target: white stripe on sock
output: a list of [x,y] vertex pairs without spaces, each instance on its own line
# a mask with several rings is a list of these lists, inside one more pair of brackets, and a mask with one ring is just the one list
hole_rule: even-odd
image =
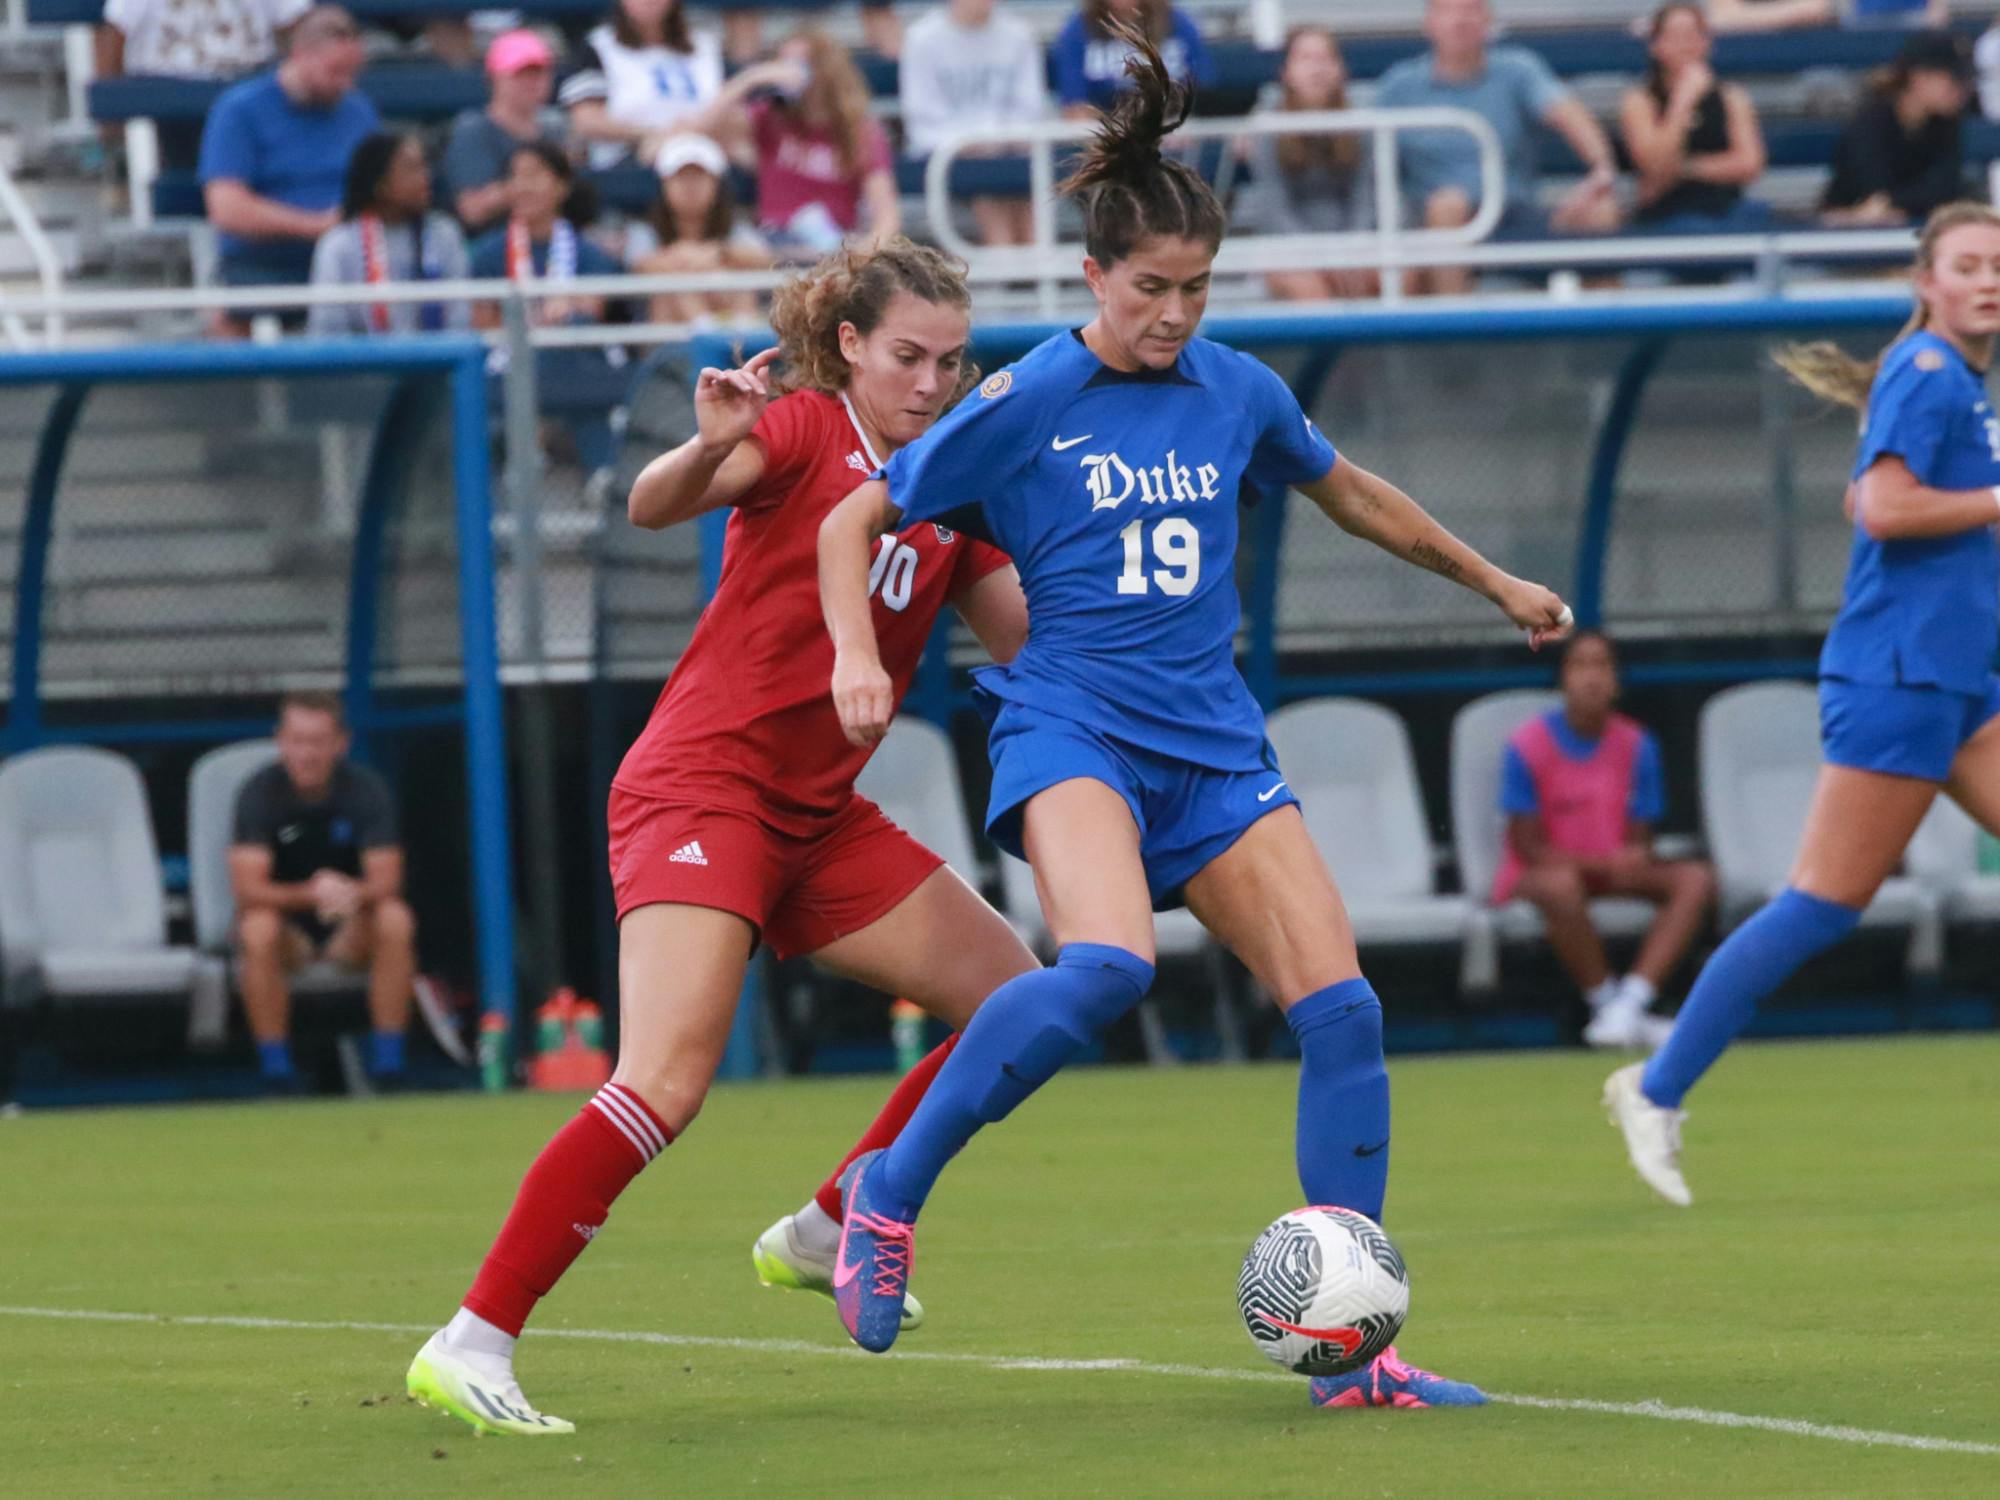
[[594,1098],[609,1109],[614,1111],[640,1138],[649,1161],[666,1147],[666,1139],[643,1107],[627,1092],[615,1085],[605,1085]]
[[592,1098],[588,1105],[595,1109],[619,1131],[638,1154],[643,1165],[652,1159],[652,1154],[633,1129],[608,1106],[600,1095]]

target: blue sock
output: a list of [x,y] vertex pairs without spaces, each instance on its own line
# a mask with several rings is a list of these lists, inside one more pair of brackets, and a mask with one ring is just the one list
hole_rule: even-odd
[[293,1076],[294,1069],[288,1039],[257,1043],[260,1072],[266,1079],[285,1079]]
[[945,1165],[983,1125],[1001,1120],[1144,996],[1153,978],[1154,966],[1115,946],[1074,943],[1063,946],[1055,965],[1018,976],[996,990],[979,1008],[916,1110],[876,1169],[886,1196],[884,1211],[913,1221]]
[[1300,1044],[1301,1056],[1295,1148],[1299,1178],[1308,1204],[1345,1207],[1381,1222],[1388,1172],[1390,1125],[1389,1083],[1382,1051],[1382,1014],[1379,1000],[1366,979],[1357,977],[1314,992],[1292,1005],[1285,1017]]
[[1641,1089],[1654,1104],[1674,1109],[1750,1020],[1759,1002],[1775,990],[1805,962],[1843,940],[1859,923],[1859,911],[1787,887],[1726,939],[1704,967],[1677,1018],[1666,1046],[1646,1064]]
[[379,1075],[400,1073],[404,1066],[404,1035],[399,1031],[378,1031],[371,1033],[370,1072]]

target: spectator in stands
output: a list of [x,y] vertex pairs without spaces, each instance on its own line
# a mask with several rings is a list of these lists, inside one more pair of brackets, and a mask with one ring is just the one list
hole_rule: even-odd
[[730,130],[737,96],[724,96],[724,65],[719,37],[691,30],[683,0],[616,0],[607,20],[589,32],[568,66],[557,95],[576,137],[589,143],[589,164],[602,168],[629,157],[648,163],[668,133],[693,131],[721,138]]
[[1635,221],[1650,228],[1668,231],[1713,232],[1754,230],[1770,220],[1762,205],[1744,200],[1744,190],[1763,173],[1767,157],[1755,107],[1743,88],[1718,82],[1709,64],[1713,40],[1697,0],[1672,0],[1655,11],[1650,30],[1650,62],[1644,83],[1624,93],[1620,114],[1622,136],[1638,177]]
[[1765,31],[1832,26],[1841,18],[1838,0],[1706,0],[1706,16],[1713,31],[1720,33]]
[[1851,0],[1846,24],[1856,27],[1901,27],[1937,30],[1949,27],[1951,19],[1950,0]]
[[[577,181],[575,168],[560,147],[545,140],[516,146],[509,163],[509,217],[505,225],[480,238],[470,249],[471,272],[477,279],[544,279],[561,283],[582,276],[621,276],[624,267],[583,232],[595,210],[591,189]],[[620,357],[597,348],[556,348],[539,351],[536,368],[545,414],[553,419],[548,435],[565,434],[579,464],[592,473],[609,466],[615,456],[608,414],[624,396],[625,376]],[[532,305],[531,320],[542,326],[598,323],[605,319],[605,299],[595,296],[550,296]],[[501,313],[496,304],[475,304],[472,321],[479,327],[500,327]]]
[[[1049,113],[1045,57],[1032,29],[1017,17],[998,11],[997,0],[949,0],[927,12],[912,25],[904,41],[899,70],[901,106],[906,151],[913,157],[927,158],[946,134],[962,129],[998,131],[1015,124],[1040,120]],[[1023,245],[1032,241],[1033,207],[1026,198],[978,195],[970,201],[979,240],[986,245]],[[961,152],[961,157],[1005,154],[998,145]]]
[[[1566,646],[1560,670],[1561,707],[1524,725],[1510,739],[1504,753],[1500,807],[1507,820],[1507,843],[1493,893],[1495,904],[1520,896],[1539,908],[1557,959],[1583,992],[1592,1012],[1583,1037],[1592,1046],[1658,1045],[1669,1024],[1649,1014],[1650,1005],[1697,935],[1714,903],[1717,887],[1712,867],[1701,861],[1663,861],[1652,849],[1652,830],[1666,810],[1661,756],[1652,734],[1614,709],[1619,691],[1617,654],[1601,631],[1581,630]],[[1589,900],[1612,895],[1648,900],[1660,908],[1628,975],[1613,975],[1588,910]]]
[[[246,79],[221,93],[202,131],[202,201],[218,233],[218,272],[224,286],[298,286],[312,274],[312,245],[340,220],[340,195],[354,148],[383,125],[373,105],[353,88],[362,64],[362,43],[353,18],[339,6],[313,6],[292,29],[284,60],[275,72]],[[249,326],[247,317],[228,311],[216,321],[216,332],[238,336]],[[283,318],[294,327],[307,317],[302,310]]]
[[1972,53],[1977,77],[1977,91],[1982,114],[1988,121],[2000,121],[2000,17],[1978,38]]
[[[646,274],[692,273],[763,268],[772,265],[771,253],[755,230],[737,221],[725,154],[717,143],[706,137],[684,133],[666,140],[654,164],[661,190],[651,218],[653,249],[635,261],[633,269]],[[650,319],[656,322],[692,322],[713,317],[750,318],[757,312],[756,294],[744,292],[657,294],[650,301]]]
[[782,44],[779,60],[803,74],[803,89],[754,101],[750,107],[750,129],[756,152],[759,226],[780,254],[814,259],[856,233],[883,239],[900,231],[900,206],[893,159],[886,135],[871,114],[867,85],[846,50],[823,31],[806,27]]
[[560,139],[562,119],[548,108],[552,94],[554,57],[546,41],[526,28],[503,32],[488,48],[485,67],[491,84],[487,107],[462,113],[454,122],[439,168],[445,199],[469,235],[480,235],[505,219],[508,209],[508,163],[514,149],[523,143]]
[[1118,94],[1130,87],[1124,66],[1133,49],[1111,32],[1113,20],[1139,26],[1153,42],[1174,78],[1202,85],[1213,81],[1213,65],[1199,28],[1191,18],[1165,0],[1082,0],[1081,9],[1063,28],[1050,47],[1050,63],[1062,112],[1071,118],[1089,118],[1109,107]]
[[[320,238],[314,252],[311,277],[314,286],[461,280],[469,276],[468,250],[456,222],[432,209],[431,179],[420,139],[412,134],[381,133],[362,140],[350,160],[343,197],[342,221]],[[309,311],[308,330],[318,335],[454,330],[470,327],[469,309],[463,301],[385,302],[370,304],[315,303]]]
[[[1247,139],[1250,182],[1233,206],[1236,219],[1263,234],[1350,233],[1374,227],[1373,184],[1364,135],[1315,133],[1294,135],[1260,134]],[[1259,101],[1257,114],[1346,109],[1348,105],[1346,68],[1334,32],[1320,25],[1301,25],[1290,31],[1278,79]],[[1373,271],[1358,270],[1295,270],[1268,274],[1265,280],[1271,296],[1282,299],[1305,300],[1376,295],[1379,280]]]
[[[375,107],[353,87],[364,57],[354,18],[338,6],[317,6],[299,20],[289,35],[286,59],[275,72],[244,80],[225,91],[212,106],[204,131],[199,165],[207,217],[219,232],[219,274],[229,286],[297,285],[308,281],[315,240],[337,222],[348,159],[361,140],[381,129]],[[240,334],[242,320],[224,318],[217,331]]]
[[326,693],[292,693],[281,704],[276,734],[279,760],[246,782],[236,804],[229,867],[238,912],[236,937],[244,1002],[265,1080],[276,1089],[296,1086],[290,1049],[288,973],[318,959],[368,973],[372,1038],[370,1072],[388,1082],[402,1074],[404,1037],[416,974],[415,921],[402,896],[404,863],[392,797],[379,776],[346,760],[349,742],[338,698]]
[[310,0],[105,0],[102,23],[96,32],[96,69],[98,76],[165,76],[213,80],[234,79],[267,65],[277,55],[284,33],[310,9]]
[[[1589,110],[1560,83],[1541,57],[1521,46],[1488,46],[1493,19],[1486,0],[1427,0],[1424,29],[1432,50],[1389,68],[1380,82],[1375,103],[1383,108],[1450,107],[1471,110],[1488,120],[1500,138],[1504,165],[1506,202],[1497,232],[1512,235],[1607,233],[1619,225],[1615,160],[1610,142]],[[1437,129],[1400,132],[1401,189],[1421,223],[1433,229],[1468,224],[1481,205],[1478,143],[1463,130]],[[1536,128],[1543,124],[1557,131],[1586,166],[1588,174],[1548,213],[1537,202]],[[1471,273],[1463,268],[1435,268],[1417,278],[1417,290],[1458,294],[1471,289]]]
[[1921,221],[1934,209],[1963,195],[1964,186],[1960,122],[1971,96],[1970,70],[1958,40],[1946,32],[1917,32],[1908,37],[1896,63],[1876,81],[1836,147],[1831,178],[1822,199],[1822,219],[1828,224],[1848,226],[1893,225]]

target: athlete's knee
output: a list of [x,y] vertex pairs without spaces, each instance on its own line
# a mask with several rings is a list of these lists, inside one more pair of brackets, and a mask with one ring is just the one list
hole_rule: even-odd
[[1426,226],[1434,228],[1462,226],[1470,222],[1474,212],[1473,200],[1459,188],[1443,188],[1432,193],[1425,201],[1424,212]]
[[1123,948],[1105,944],[1071,943],[1059,950],[1056,968],[1080,977],[1074,993],[1083,1007],[1082,1018],[1094,1034],[1109,1026],[1141,1000],[1149,990],[1155,974],[1155,964]]
[[1285,1015],[1308,1064],[1344,1070],[1356,1067],[1373,1068],[1382,1066],[1383,1012],[1379,998],[1366,978],[1354,978],[1327,987],[1297,1001]]
[[1718,880],[1713,866],[1705,861],[1691,860],[1677,863],[1671,867],[1671,889],[1674,896],[1683,901],[1702,907],[1713,905],[1718,895]]
[[689,1127],[701,1111],[714,1073],[713,1065],[702,1065],[680,1056],[651,1061],[621,1056],[612,1081],[638,1095],[677,1138]]
[[237,941],[245,956],[251,958],[264,958],[274,955],[279,951],[283,934],[283,920],[277,911],[270,908],[259,907],[241,911],[237,922]]
[[395,951],[413,949],[416,927],[414,915],[408,904],[399,898],[390,897],[376,903],[370,912],[373,939],[377,949]]
[[[992,1124],[1004,1118],[1144,996],[1152,981],[1155,966],[1126,950],[1109,945],[1066,944],[1045,981],[1012,996],[996,996],[989,1025],[1018,1025],[1021,1033],[974,1110],[982,1121]],[[984,1008],[973,1024],[979,1026],[990,1013]]]
[[1566,915],[1583,912],[1587,902],[1587,892],[1580,872],[1572,866],[1564,864],[1532,868],[1523,874],[1519,887],[1520,894],[1542,910]]

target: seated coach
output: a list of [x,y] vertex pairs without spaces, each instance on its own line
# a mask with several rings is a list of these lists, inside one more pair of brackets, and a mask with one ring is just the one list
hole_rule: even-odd
[[402,896],[403,862],[394,805],[380,776],[347,760],[349,739],[339,701],[333,694],[300,692],[282,699],[276,733],[279,759],[246,782],[236,804],[229,864],[235,898],[240,982],[263,1076],[274,1090],[293,1086],[288,975],[321,959],[369,976],[369,1011],[373,1028],[368,1070],[379,1080],[393,1082],[403,1069],[403,1044],[415,976],[415,922]]
[[[1603,633],[1584,629],[1567,646],[1560,669],[1561,706],[1517,729],[1505,748],[1500,807],[1507,820],[1506,847],[1493,894],[1495,904],[1520,896],[1540,909],[1557,959],[1583,992],[1592,1012],[1583,1039],[1600,1047],[1657,1046],[1671,1024],[1648,1009],[1701,928],[1716,897],[1715,872],[1705,861],[1664,861],[1653,851],[1652,832],[1666,805],[1657,740],[1634,720],[1613,711],[1620,689],[1615,647]],[[1589,912],[1589,900],[1609,896],[1637,898],[1660,908],[1629,974],[1613,975]]]

